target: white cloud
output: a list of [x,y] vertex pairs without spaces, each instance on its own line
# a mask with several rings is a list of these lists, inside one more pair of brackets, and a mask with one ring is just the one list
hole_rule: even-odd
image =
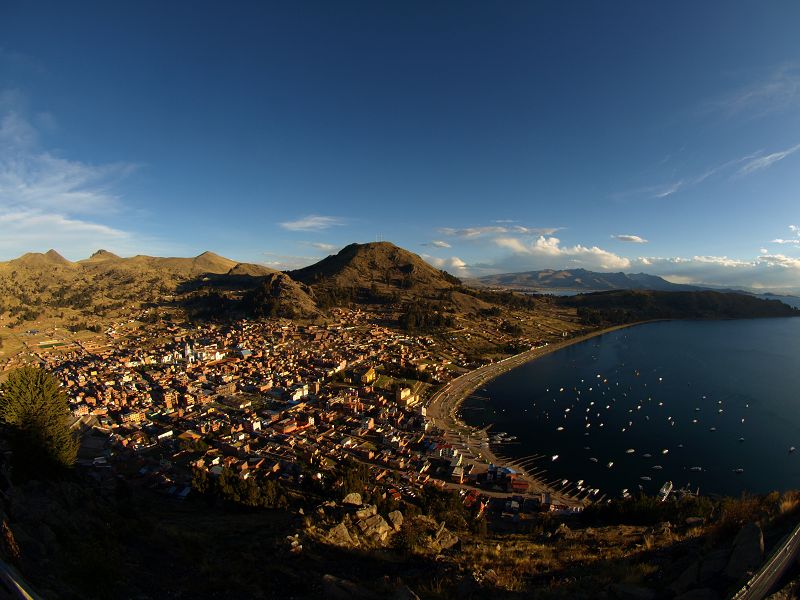
[[[799,272],[795,275],[800,277],[800,258],[789,257],[781,254],[765,254],[758,258],[757,262],[771,266],[779,267],[787,269],[792,269]],[[800,282],[794,282],[800,284],[800,283]]]
[[40,113],[38,117],[39,127],[28,117],[25,98],[15,90],[0,91],[0,223],[3,229],[0,250],[8,258],[25,252],[53,247],[67,255],[82,257],[101,246],[122,251],[132,249],[134,238],[131,233],[97,222],[98,216],[121,210],[122,206],[112,188],[137,167],[130,163],[95,165],[65,158],[42,148],[40,128],[54,128],[54,120],[49,113]]
[[764,249],[760,249],[759,254],[752,259],[740,259],[723,256],[663,257],[641,257],[632,260],[632,266],[636,269],[644,269],[649,273],[661,276],[673,282],[707,286],[720,286],[757,289],[788,293],[800,293],[800,259],[780,254],[770,254]]
[[454,256],[447,258],[442,258],[434,257],[423,253],[422,258],[432,265],[439,269],[442,269],[452,273],[460,277],[466,277],[470,276],[470,272],[467,263],[458,257]]
[[756,80],[711,103],[707,108],[719,112],[728,117],[740,116],[753,117],[760,117],[776,112],[788,109],[800,104],[800,65],[791,63],[782,65],[762,75]]
[[337,251],[340,247],[332,244],[317,242],[306,242],[306,244],[310,246],[318,249],[323,251],[332,253]]
[[753,158],[747,162],[738,170],[738,174],[743,176],[748,175],[767,168],[789,156],[800,149],[800,143],[785,150],[777,152],[764,156]]
[[653,191],[653,197],[658,198],[664,198],[669,196],[679,191],[684,188],[686,184],[683,179],[678,181],[655,188],[651,188]]
[[79,256],[88,256],[89,251],[100,247],[118,249],[128,248],[132,239],[130,233],[100,224],[78,219],[69,218],[62,215],[30,211],[25,212],[8,212],[0,213],[0,227],[4,233],[0,240],[0,252],[9,257],[20,253],[20,247],[26,251],[41,251],[51,248],[64,249],[83,248],[86,250]]
[[641,236],[629,234],[614,234],[610,237],[619,241],[626,242],[641,244],[647,243],[649,241],[641,237]]
[[444,249],[451,248],[450,244],[444,241],[440,240],[433,240],[430,242],[424,243],[421,245],[426,246],[430,246],[438,248],[442,248]]
[[800,246],[800,227],[793,225],[789,225],[788,228],[792,233],[796,237],[785,239],[787,238],[778,238],[771,240],[771,243],[782,245],[796,245]]
[[290,231],[319,231],[328,229],[332,227],[344,225],[345,221],[342,217],[317,215],[311,214],[293,221],[282,222],[278,224],[283,228]]
[[469,239],[479,238],[487,235],[495,235],[513,233],[535,235],[551,235],[559,230],[559,228],[552,228],[528,227],[517,225],[508,226],[504,225],[486,226],[462,228],[440,228],[439,232],[447,236],[458,237]]
[[514,237],[499,237],[494,240],[495,244],[509,250],[518,255],[545,258],[562,262],[566,261],[574,266],[582,266],[588,268],[598,268],[603,270],[618,269],[627,269],[631,263],[629,259],[615,254],[595,246],[589,247],[578,244],[574,246],[562,246],[560,240],[554,237],[539,236],[531,244]]
[[289,255],[268,251],[262,253],[267,258],[263,262],[266,266],[283,271],[297,269],[313,264],[319,261],[321,257],[296,255]]

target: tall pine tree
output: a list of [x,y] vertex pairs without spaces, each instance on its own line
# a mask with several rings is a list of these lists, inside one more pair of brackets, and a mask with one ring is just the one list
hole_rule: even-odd
[[14,452],[15,475],[25,478],[34,478],[61,468],[71,467],[76,460],[79,443],[76,435],[69,427],[70,415],[67,400],[54,377],[43,369],[36,367],[23,367],[10,372],[7,381],[0,386],[0,422],[7,427]]

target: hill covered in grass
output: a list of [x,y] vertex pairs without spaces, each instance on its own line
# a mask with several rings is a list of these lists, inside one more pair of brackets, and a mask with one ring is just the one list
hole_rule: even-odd
[[427,292],[432,290],[449,289],[460,283],[458,279],[443,271],[436,269],[417,255],[388,242],[377,242],[362,244],[351,244],[345,247],[341,251],[305,268],[288,272],[293,279],[310,285],[362,289],[369,289],[374,287]]
[[726,319],[784,317],[800,316],[800,310],[777,300],[760,298],[751,295],[739,293],[710,291],[666,292],[647,290],[625,290],[621,291],[599,292],[558,298],[559,305],[577,309],[579,315],[587,324],[622,323],[658,319]]

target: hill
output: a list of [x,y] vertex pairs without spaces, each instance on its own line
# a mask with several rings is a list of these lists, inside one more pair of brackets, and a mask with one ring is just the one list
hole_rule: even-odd
[[226,273],[227,275],[234,276],[261,277],[280,272],[261,265],[250,263],[238,263]]
[[245,295],[243,299],[244,309],[252,317],[279,317],[293,319],[314,319],[321,315],[313,298],[314,293],[307,285],[297,282],[284,273],[274,272],[263,277],[257,287]]
[[51,249],[44,253],[39,253],[33,252],[24,254],[18,258],[12,260],[7,263],[16,268],[39,268],[64,267],[72,266],[72,263],[59,254],[56,250]]
[[5,324],[12,326],[41,317],[56,318],[63,325],[80,324],[89,318],[112,316],[145,304],[164,305],[185,292],[210,283],[234,292],[253,288],[258,279],[278,272],[260,265],[242,263],[208,252],[192,257],[158,257],[142,255],[124,258],[105,250],[99,250],[86,259],[71,263],[55,251],[51,250],[45,253],[28,253],[16,259],[0,263],[0,315],[7,312],[11,317]]
[[288,272],[292,278],[308,285],[330,286],[344,288],[369,289],[373,287],[421,291],[449,289],[460,283],[458,279],[445,272],[434,268],[417,255],[388,242],[377,242],[364,244],[351,244],[345,247],[339,252],[305,268]]
[[537,291],[598,291],[638,289],[646,289],[662,291],[695,291],[702,288],[672,283],[660,277],[643,273],[627,274],[622,272],[612,273],[594,272],[583,269],[556,270],[548,269],[546,270],[491,275],[478,278],[475,283],[485,286]]
[[576,308],[579,315],[586,324],[597,325],[604,323],[620,323],[640,321],[652,319],[722,319],[800,316],[800,311],[777,300],[764,299],[746,294],[713,291],[665,292],[646,290],[624,290],[620,291],[600,292],[561,297],[557,300],[561,306]]

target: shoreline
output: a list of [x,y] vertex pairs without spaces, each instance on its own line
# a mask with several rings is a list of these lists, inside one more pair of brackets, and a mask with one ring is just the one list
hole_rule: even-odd
[[489,427],[478,429],[463,422],[455,415],[461,403],[477,389],[506,372],[547,355],[605,334],[654,321],[641,321],[600,329],[572,338],[523,352],[468,372],[454,379],[432,395],[426,404],[427,416],[432,424],[443,432],[443,437],[462,451],[466,461],[471,462],[477,469],[493,464],[514,469],[529,486],[525,495],[549,494],[553,502],[572,507],[582,507],[590,503],[586,492],[581,499],[563,491],[556,490],[542,475],[546,474],[546,468],[533,469],[537,462],[546,456],[538,455],[516,459],[508,459],[497,454],[490,446],[488,433]]

